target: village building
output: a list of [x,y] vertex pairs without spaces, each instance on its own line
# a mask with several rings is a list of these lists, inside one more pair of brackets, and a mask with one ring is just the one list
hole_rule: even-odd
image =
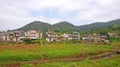
[[14,31],[4,32],[0,32],[0,41],[5,41],[18,42],[22,42],[24,38],[26,38],[33,39],[33,40],[42,38],[42,34],[37,32],[38,31],[32,30],[30,30],[26,32],[20,31]]
[[83,40],[87,40],[90,39],[88,35],[86,35],[82,37]]
[[25,33],[25,38],[34,39],[32,40],[39,39],[42,37],[42,34],[39,33],[35,30],[30,30],[26,32]]
[[117,33],[113,32],[108,32],[108,34],[110,37],[114,37],[118,38],[119,36]]
[[80,40],[80,34],[77,32],[73,32],[72,35],[72,40]]
[[105,43],[109,43],[109,40],[107,35],[101,35],[100,40],[101,38],[101,42]]
[[51,31],[47,31],[49,32],[46,32],[46,41],[51,42],[58,41],[58,36],[55,32]]
[[90,36],[86,35],[85,35],[82,37],[83,43],[90,44],[91,42]]
[[109,40],[107,35],[94,34],[90,35],[89,36],[87,35],[82,37],[83,43],[90,44],[105,44],[109,43]]
[[23,31],[11,31],[9,32],[2,32],[0,35],[0,36],[1,41],[8,41],[17,42],[21,42],[23,37],[25,36]]
[[13,31],[15,32],[10,32],[9,35],[10,35],[10,39],[15,42],[19,42],[23,40],[21,39],[25,36],[23,31]]
[[9,34],[8,32],[2,32],[0,38],[1,36],[1,41],[10,41]]
[[64,40],[72,40],[72,34],[67,34],[66,33],[62,34],[63,41]]
[[93,43],[97,43],[100,42],[100,36],[102,35],[98,34],[93,34],[90,36],[90,40],[91,39]]

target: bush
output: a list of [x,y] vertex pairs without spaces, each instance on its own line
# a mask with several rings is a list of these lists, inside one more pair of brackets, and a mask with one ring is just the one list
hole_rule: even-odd
[[34,42],[30,39],[28,38],[24,38],[26,39],[23,39],[23,42],[27,44],[32,44]]

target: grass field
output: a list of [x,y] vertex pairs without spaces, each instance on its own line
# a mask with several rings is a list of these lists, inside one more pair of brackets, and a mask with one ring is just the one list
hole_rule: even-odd
[[[64,57],[68,57],[80,55],[96,55],[103,52],[108,52],[113,50],[114,48],[115,50],[115,46],[113,45],[92,45],[76,44],[65,44],[49,45],[41,45],[43,46],[35,45],[31,45],[27,44],[29,45],[0,45],[0,66],[8,63],[15,62],[15,63],[18,62],[24,62],[36,60],[40,60],[44,58],[51,59]],[[72,63],[65,62],[61,62],[57,63],[57,61],[55,64],[55,62],[48,64],[50,63],[43,64],[39,64],[36,66],[40,67],[44,66],[42,67],[62,67],[61,65],[63,65],[63,67],[75,67],[77,67],[73,65],[78,65],[78,66],[83,64],[83,65],[88,62],[92,63],[94,66],[93,62],[94,63],[96,64],[94,65],[99,64],[101,63],[97,63],[89,60],[84,60],[83,62],[79,63],[80,62],[75,62],[71,64]],[[25,63],[27,64],[22,65],[26,67],[27,66],[29,67],[29,65],[34,66],[31,64],[29,64]],[[101,62],[102,64],[102,61]],[[88,64],[89,66],[89,63]]]
[[107,45],[97,45],[99,46],[93,45],[78,45],[70,44],[67,44],[63,45],[48,45],[44,46],[32,45],[13,45],[7,46],[7,49],[6,46],[0,48],[5,48],[1,50],[0,51],[0,61],[6,61],[10,60],[21,61],[25,61],[39,59],[45,57],[49,58],[53,58],[65,56],[70,56],[83,54],[87,53],[92,54],[96,54],[100,52],[110,51],[115,47],[110,45],[109,46]]
[[39,65],[27,64],[23,65],[23,67],[35,67],[33,66],[40,67],[120,67],[120,56],[115,58],[109,59],[104,59],[95,61],[87,59],[83,61],[79,62],[57,62],[51,63],[37,64]]

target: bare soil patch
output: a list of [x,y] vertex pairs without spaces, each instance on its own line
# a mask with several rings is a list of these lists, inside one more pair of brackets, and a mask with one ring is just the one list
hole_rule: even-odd
[[24,44],[22,45],[0,45],[0,51],[7,50],[17,50],[15,49],[25,50],[34,49],[38,47],[39,46],[28,44]]

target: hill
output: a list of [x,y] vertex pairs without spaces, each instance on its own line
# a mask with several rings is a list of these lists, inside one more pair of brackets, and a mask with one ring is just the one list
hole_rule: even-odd
[[44,32],[49,31],[47,30],[52,30],[56,32],[66,32],[79,31],[76,26],[73,26],[75,25],[68,23],[70,22],[64,21],[62,21],[57,23],[53,25],[43,22],[39,21],[35,21],[33,22],[32,22],[26,25],[21,28],[17,29],[18,30],[28,31],[29,30],[40,30]]
[[103,29],[108,27],[112,27],[110,26],[115,27],[120,27],[120,19],[116,19],[118,20],[114,20],[107,22],[98,22],[86,25],[80,26],[78,26],[79,31],[82,32],[89,32],[93,30],[97,30],[95,29],[99,30],[97,29]]
[[114,20],[107,23],[106,27],[101,28],[93,30],[90,32],[97,33],[107,34],[107,32],[115,32],[119,34],[120,34],[120,19],[116,20]]
[[100,28],[106,27],[106,23],[102,22],[95,22],[97,23],[87,24],[89,25],[78,26],[79,31],[82,32],[88,32],[92,30],[94,30]]
[[26,25],[21,28],[17,29],[18,30],[28,31],[29,30],[38,30],[36,31],[40,30],[44,32],[45,32],[52,26],[49,24],[44,22],[38,21],[34,21]]
[[16,30],[21,30],[25,31],[33,29],[31,30],[40,30],[44,32],[49,31],[47,30],[52,30],[56,32],[71,32],[75,31],[84,32],[88,32],[93,31],[97,29],[98,30],[99,28],[99,30],[107,28],[112,28],[110,27],[115,28],[116,28],[120,27],[120,19],[116,19],[118,20],[114,20],[107,22],[98,22],[86,25],[78,26],[76,26],[66,21],[62,21],[52,25],[41,21],[35,21],[30,23],[26,25],[21,28],[20,28]]
[[52,25],[51,29],[57,32],[66,32],[79,31],[76,26],[73,26],[75,25],[68,23],[70,22],[64,21],[57,23],[53,25]]

